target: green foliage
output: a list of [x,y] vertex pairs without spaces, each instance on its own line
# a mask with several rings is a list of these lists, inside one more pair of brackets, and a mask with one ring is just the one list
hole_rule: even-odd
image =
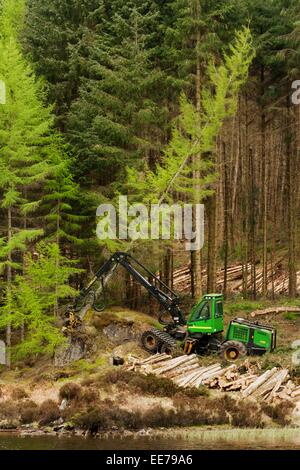
[[[2,9],[0,17],[0,79],[4,81],[6,86],[6,104],[0,107],[0,179],[1,201],[0,206],[7,215],[7,223],[6,236],[0,238],[0,269],[2,273],[5,269],[16,270],[21,269],[20,257],[15,261],[15,254],[26,251],[27,245],[43,234],[42,229],[33,227],[31,215],[40,205],[40,198],[37,194],[50,170],[49,154],[50,144],[54,138],[51,134],[53,120],[51,108],[44,106],[43,101],[45,96],[43,87],[40,81],[36,80],[32,69],[24,58],[18,40],[18,32],[22,23],[24,3],[22,0],[15,2],[11,0],[3,0]],[[23,221],[16,223],[16,216]]]
[[[195,194],[195,186],[200,186],[200,192],[198,196],[201,200],[212,192],[209,186],[216,178],[216,174],[211,172],[212,167],[211,154],[214,150],[216,138],[219,134],[225,118],[235,115],[239,90],[246,80],[249,68],[254,56],[252,38],[249,28],[245,27],[236,33],[235,41],[230,47],[230,54],[224,54],[223,64],[215,65],[212,61],[208,68],[208,84],[202,89],[202,112],[198,112],[193,104],[188,101],[185,95],[181,96],[180,115],[173,129],[171,140],[164,153],[161,164],[157,165],[155,171],[146,166],[142,174],[134,168],[128,168],[128,187],[133,189],[134,194],[138,194],[140,200],[151,202],[162,202],[171,191],[183,194]],[[193,178],[193,185],[190,176],[193,169],[201,173],[200,179]]]
[[52,146],[51,153],[51,171],[44,188],[45,193],[42,202],[42,211],[45,212],[46,228],[46,236],[48,240],[54,241],[59,245],[64,242],[69,242],[75,245],[79,245],[84,237],[79,235],[82,225],[89,217],[74,213],[74,207],[80,196],[78,185],[74,182],[71,170],[72,162],[65,150],[62,142],[58,140],[57,144]]
[[5,237],[0,238],[0,273],[3,273],[7,267],[9,267],[15,270],[19,270],[22,269],[22,264],[18,262],[12,261],[11,256],[16,250],[20,252],[24,252],[26,250],[28,242],[33,241],[37,238],[42,235],[43,231],[39,229],[32,229],[30,230],[22,230],[16,233],[9,239]]
[[26,333],[24,341],[14,347],[15,357],[20,358],[41,354],[52,355],[56,347],[65,342],[53,314],[53,308],[58,301],[75,295],[75,290],[68,285],[69,278],[80,271],[74,267],[74,262],[68,260],[60,254],[58,246],[54,244],[46,244],[41,242],[37,247],[38,259],[34,259],[31,255],[26,254],[23,275],[17,275],[14,284],[4,293],[0,310],[0,329],[10,324],[14,329],[24,325]]
[[77,47],[84,73],[78,99],[73,102],[67,121],[67,136],[77,152],[77,160],[76,175],[84,184],[89,186],[93,183],[104,184],[101,175],[105,175],[106,184],[124,176],[125,165],[138,165],[145,154],[156,153],[160,144],[161,128],[165,125],[167,110],[162,101],[161,90],[164,81],[162,72],[153,65],[153,40],[156,30],[157,11],[154,3],[148,0],[138,1],[120,2],[114,1],[110,6],[103,1],[101,15],[95,17],[93,26],[85,29]]

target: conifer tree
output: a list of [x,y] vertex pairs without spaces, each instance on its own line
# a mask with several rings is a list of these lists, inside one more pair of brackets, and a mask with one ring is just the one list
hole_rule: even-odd
[[[39,354],[52,356],[56,348],[65,341],[53,314],[53,309],[59,301],[74,296],[77,292],[68,285],[69,277],[79,272],[74,266],[74,262],[68,260],[60,254],[59,248],[56,243],[48,244],[42,242],[36,246],[35,257],[28,253],[25,257],[25,267],[22,275],[17,275],[13,286],[5,291],[0,308],[0,329],[9,325],[16,329],[25,326],[25,339],[12,348],[17,358],[34,357]],[[57,258],[59,262],[59,269],[57,265]]]
[[63,0],[27,0],[27,12],[25,20],[25,29],[22,36],[25,49],[30,55],[34,63],[37,74],[46,78],[49,85],[49,101],[55,104],[55,110],[57,118],[57,123],[60,129],[64,130],[66,117],[70,104],[78,95],[78,89],[81,72],[80,63],[77,59],[76,46],[82,34],[83,27],[90,14],[99,7],[99,0]]
[[[162,161],[153,172],[146,164],[143,173],[133,168],[128,168],[128,187],[135,198],[146,203],[161,203],[165,201],[172,202],[175,194],[179,202],[186,201],[188,197],[193,203],[195,196],[195,183],[191,178],[191,172],[197,172],[200,176],[196,185],[199,189],[198,200],[201,201],[205,197],[212,194],[211,184],[217,177],[211,157],[216,141],[226,117],[234,115],[237,107],[238,94],[241,87],[247,79],[249,67],[254,57],[252,38],[249,28],[244,28],[236,33],[236,40],[230,47],[230,54],[224,54],[223,63],[217,66],[212,62],[208,66],[209,75],[207,79],[208,86],[202,88],[202,105],[201,112],[183,95],[181,99],[181,111],[178,119],[174,126],[171,140],[163,155]],[[194,155],[202,155],[201,159],[195,159]]]
[[[51,165],[50,153],[57,138],[53,133],[52,127],[53,123],[52,109],[44,105],[45,96],[42,85],[36,78],[31,67],[23,56],[20,46],[18,36],[22,22],[24,5],[23,0],[3,0],[0,21],[0,78],[6,84],[6,104],[0,107],[0,189],[2,194],[1,207],[6,223],[6,228],[2,234],[0,252],[2,272],[5,272],[8,290],[12,285],[14,273],[22,268],[22,262],[21,253],[25,251],[29,244],[42,234],[42,230],[36,227],[33,214],[40,207],[42,196],[41,187],[50,171]],[[10,346],[10,327],[8,323],[7,332],[7,345]]]
[[156,29],[156,10],[154,4],[148,0],[138,1],[134,0],[125,2],[114,1],[109,5],[104,5],[107,16],[103,14],[100,21],[95,23],[94,30],[87,29],[78,47],[78,53],[82,55],[83,68],[87,71],[87,76],[82,81],[79,99],[73,103],[69,116],[67,133],[70,141],[77,151],[77,174],[81,181],[89,186],[102,185],[113,182],[118,178],[124,176],[124,167],[129,164],[138,165],[143,159],[152,160],[160,146],[161,133],[160,128],[165,126],[166,111],[160,96],[162,75],[152,62],[153,54],[153,39]]
[[[139,193],[143,192],[143,200],[162,202],[166,197],[170,197],[171,188],[180,193],[189,192],[190,184],[188,177],[191,167],[191,157],[198,152],[209,155],[212,150],[225,118],[236,112],[238,94],[241,87],[247,78],[249,68],[254,56],[252,38],[249,28],[245,28],[237,33],[235,42],[230,47],[231,54],[225,54],[223,64],[216,66],[212,63],[208,66],[209,76],[209,86],[202,89],[202,114],[198,113],[193,104],[188,101],[183,94],[181,101],[181,111],[178,122],[173,129],[173,134],[170,142],[166,149],[162,163],[157,165],[155,173],[145,166],[144,178],[140,178],[140,174],[136,169],[128,168],[128,184],[138,189]],[[213,162],[204,159],[196,163],[205,171],[211,168]]]

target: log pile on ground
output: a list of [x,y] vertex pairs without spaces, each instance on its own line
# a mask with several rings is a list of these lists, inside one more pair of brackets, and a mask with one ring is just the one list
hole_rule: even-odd
[[284,307],[272,307],[251,312],[251,317],[256,318],[254,317],[269,315],[273,314],[275,315],[277,314],[290,312],[299,314],[300,312],[300,308],[291,306],[291,307],[286,306]]
[[275,367],[262,373],[258,366],[252,364],[247,358],[243,365],[244,373],[241,373],[235,364],[224,366],[217,362],[207,366],[202,366],[198,357],[194,354],[187,356],[186,355],[174,358],[164,353],[154,355],[144,360],[132,358],[128,366],[128,370],[137,371],[146,374],[152,374],[170,379],[181,388],[206,386],[212,389],[217,389],[224,392],[238,392],[245,398],[251,397],[269,403],[279,402],[283,400],[296,401],[300,401],[300,386],[296,386],[290,379],[289,370]]
[[[254,278],[255,280],[255,288],[257,293],[261,293],[263,289],[263,270],[262,265],[258,260],[255,265],[250,263],[246,264],[238,264],[227,267],[227,290],[234,293],[241,292],[245,289],[251,291],[253,288]],[[281,259],[275,263],[273,267],[268,266],[267,273],[267,291],[276,295],[288,294],[289,278],[288,270],[283,267],[283,260]],[[191,265],[186,265],[173,271],[173,287],[179,292],[191,291]],[[218,292],[222,291],[224,283],[224,268],[219,268],[216,273],[216,287]],[[207,271],[203,268],[202,275],[203,285],[206,285],[207,279]],[[297,274],[297,291],[300,291],[300,270]]]

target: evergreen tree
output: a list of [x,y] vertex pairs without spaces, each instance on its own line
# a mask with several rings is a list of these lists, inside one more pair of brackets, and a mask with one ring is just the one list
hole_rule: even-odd
[[51,148],[50,166],[51,170],[44,187],[44,193],[41,208],[45,215],[45,234],[48,240],[53,241],[62,249],[64,243],[69,243],[74,245],[82,243],[79,234],[83,223],[86,217],[75,214],[76,206],[80,197],[78,185],[74,182],[71,170],[72,162],[65,150],[62,142],[58,140]]
[[[223,63],[217,66],[212,62],[208,67],[208,80],[209,86],[203,87],[201,100],[202,104],[201,112],[183,96],[181,100],[181,113],[173,129],[172,138],[164,153],[161,164],[157,164],[155,171],[146,166],[142,173],[133,168],[128,168],[128,187],[135,198],[146,203],[161,203],[165,201],[173,202],[175,194],[178,202],[184,202],[188,198],[193,202],[195,198],[195,186],[199,189],[198,200],[202,201],[204,197],[212,194],[211,183],[216,179],[216,175],[211,157],[216,141],[226,117],[234,115],[237,109],[238,95],[241,87],[247,79],[249,68],[255,54],[253,47],[251,33],[247,27],[236,33],[236,40],[230,47],[230,54],[225,54]],[[191,172],[196,173],[200,176],[196,183],[191,177]],[[200,154],[201,158],[194,158]]]
[[[54,154],[54,150],[58,145],[59,138],[53,131],[53,120],[52,109],[44,105],[45,95],[42,84],[36,79],[32,69],[22,54],[18,38],[24,4],[23,0],[16,2],[9,0],[3,0],[0,22],[0,79],[4,81],[6,86],[6,104],[0,108],[0,175],[1,207],[6,223],[6,228],[2,233],[0,250],[1,270],[6,275],[7,289],[11,288],[15,271],[22,270],[22,255],[30,244],[43,233],[41,229],[36,227],[36,212],[40,208],[43,197],[43,186],[47,177],[57,164],[53,159],[58,158],[58,149]],[[7,335],[7,345],[10,346],[10,327],[8,324]]]
[[[61,255],[58,247],[55,243],[51,244],[40,243],[37,247],[35,257],[27,253],[25,259],[25,267],[23,275],[17,275],[13,287],[5,290],[0,309],[0,329],[10,325],[16,329],[25,326],[25,340],[13,347],[16,358],[34,357],[39,354],[52,356],[56,348],[65,341],[58,324],[56,326],[53,308],[59,301],[75,295],[76,291],[68,285],[69,278],[78,272],[73,263]],[[56,265],[59,258],[59,267]]]
[[23,40],[25,48],[30,54],[35,65],[37,74],[45,77],[49,85],[49,99],[51,103],[55,103],[55,110],[57,117],[57,123],[61,130],[64,130],[65,118],[71,103],[77,96],[81,72],[80,63],[77,59],[76,46],[81,36],[83,27],[89,16],[99,5],[99,0],[67,0],[63,1],[57,0],[28,0],[27,4],[26,25],[23,35]]
[[141,1],[102,3],[105,12],[93,30],[87,29],[78,47],[78,54],[82,54],[84,67],[88,76],[82,80],[79,99],[72,105],[68,120],[68,137],[78,154],[76,170],[81,181],[89,186],[102,185],[115,181],[118,176],[124,174],[125,165],[138,165],[143,159],[152,160],[161,144],[161,127],[165,128],[166,111],[159,96],[162,75],[152,62],[153,51],[153,36],[155,32],[156,11],[153,3],[148,0]]

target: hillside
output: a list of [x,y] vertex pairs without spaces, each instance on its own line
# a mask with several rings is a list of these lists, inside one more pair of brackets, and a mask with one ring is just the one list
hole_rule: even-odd
[[[2,370],[0,377],[1,402],[0,425],[1,429],[18,429],[23,433],[73,433],[81,435],[87,432],[114,432],[135,431],[147,428],[169,428],[174,426],[211,425],[216,426],[220,425],[246,427],[274,427],[298,422],[296,403],[281,402],[263,410],[256,400],[241,399],[238,392],[225,393],[217,390],[210,390],[205,387],[198,389],[180,389],[168,379],[142,375],[138,372],[127,372],[126,364],[134,358],[145,359],[150,356],[139,346],[139,335],[146,327],[156,324],[155,320],[141,313],[116,307],[100,314],[91,315],[87,329],[92,340],[90,351],[85,358],[64,366],[54,366],[52,361],[40,359],[30,363],[20,363],[10,371]],[[297,339],[297,330],[300,325],[300,317],[284,314],[272,319],[272,324],[278,328],[278,350],[261,358],[252,358],[253,367],[258,364],[261,373],[273,367],[288,367],[294,383],[300,384],[299,368],[291,363],[291,341]],[[244,304],[229,303],[227,307],[226,322],[234,316],[246,316],[256,306],[252,303]],[[124,357],[125,366],[112,366],[112,356]],[[217,358],[204,357],[199,359],[201,365],[208,365],[216,362]],[[241,359],[237,366],[242,367],[245,359]]]

